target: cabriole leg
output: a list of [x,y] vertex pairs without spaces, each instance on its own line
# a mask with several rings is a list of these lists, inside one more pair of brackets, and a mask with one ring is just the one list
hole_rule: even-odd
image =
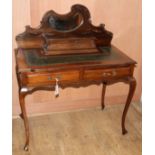
[[26,142],[24,148],[25,151],[28,151],[29,147],[29,129],[28,120],[26,112],[25,103],[25,98],[26,94],[24,91],[23,93],[21,89],[19,92],[19,98],[21,110],[22,114],[21,112],[21,116],[24,121],[25,130],[26,138]]
[[122,117],[122,133],[123,135],[127,133],[127,131],[125,127],[125,121],[128,110],[131,102],[132,98],[133,97],[136,86],[136,82],[135,78],[131,77],[130,77],[126,80],[128,81],[124,81],[127,82],[129,85],[129,91],[128,95],[124,109]]

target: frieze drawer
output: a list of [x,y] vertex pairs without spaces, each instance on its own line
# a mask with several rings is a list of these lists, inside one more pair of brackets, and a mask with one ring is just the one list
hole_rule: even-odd
[[129,75],[131,75],[131,71],[129,67],[121,67],[123,68],[118,68],[102,69],[93,69],[85,70],[84,75],[84,79],[89,79],[87,80],[92,79],[90,80],[95,79],[106,79],[113,78],[117,78]]
[[36,74],[32,73],[26,74],[22,77],[24,81],[24,84],[27,85],[38,85],[47,84],[51,84],[56,82],[56,79],[58,79],[59,83],[67,81],[78,81],[79,79],[79,71],[66,71],[62,72],[58,72],[50,73],[46,72],[42,73],[34,73]]

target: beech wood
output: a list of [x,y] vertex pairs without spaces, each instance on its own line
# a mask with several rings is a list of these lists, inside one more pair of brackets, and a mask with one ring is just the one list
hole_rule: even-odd
[[[129,84],[129,91],[122,117],[122,134],[126,134],[125,121],[129,106],[133,97],[136,86],[136,81],[133,76],[135,66],[136,62],[127,56],[117,48],[111,44],[113,34],[105,29],[103,24],[97,27],[91,24],[90,13],[86,7],[81,5],[75,5],[71,7],[71,12],[65,15],[59,15],[53,11],[49,11],[44,15],[39,28],[32,28],[27,25],[25,32],[17,35],[16,40],[19,48],[15,49],[17,79],[19,87],[19,98],[21,110],[21,114],[20,115],[24,122],[25,127],[26,141],[24,149],[28,152],[29,146],[29,127],[25,104],[25,96],[39,90],[45,90],[52,91],[55,87],[56,77],[59,81],[59,85],[61,88],[72,87],[76,88],[81,87],[85,87],[94,84],[98,85],[102,84],[103,86],[102,90],[101,105],[103,110],[105,106],[104,100],[105,96],[106,86],[112,84],[119,82],[124,82]],[[31,64],[25,54],[32,54],[33,52],[37,52],[37,57],[44,60],[45,65],[41,65],[36,63]],[[63,56],[69,57],[73,54],[72,58],[76,58],[80,55],[80,58],[86,58],[82,61],[64,62]],[[94,58],[96,53],[100,55],[97,58],[90,61],[87,60],[90,55]],[[55,20],[56,24],[61,23],[60,25],[52,25]],[[50,64],[46,64],[48,59],[50,58]],[[59,62],[53,61],[54,60],[60,58]],[[102,52],[100,51],[100,47],[104,47]],[[105,48],[109,52],[106,55]],[[80,43],[81,39],[84,43]]]

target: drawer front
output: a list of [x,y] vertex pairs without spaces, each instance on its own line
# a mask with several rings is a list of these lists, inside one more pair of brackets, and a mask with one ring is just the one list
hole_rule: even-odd
[[24,76],[25,80],[24,80],[26,85],[38,85],[47,84],[51,84],[56,82],[56,78],[58,79],[61,84],[61,82],[70,81],[75,81],[79,80],[79,71],[65,71],[63,72],[46,73],[30,73]]
[[84,75],[84,79],[92,80],[95,79],[108,79],[117,78],[129,75],[131,74],[130,67],[121,67],[123,68],[118,68],[102,69],[95,69],[85,70]]

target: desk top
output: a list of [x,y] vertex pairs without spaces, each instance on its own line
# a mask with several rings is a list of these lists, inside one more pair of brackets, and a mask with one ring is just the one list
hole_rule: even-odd
[[115,66],[116,67],[125,66],[129,65],[136,64],[136,62],[127,56],[114,46],[110,46],[112,47],[101,47],[102,53],[98,54],[99,53],[93,54],[79,54],[73,55],[45,56],[41,55],[39,51],[38,53],[38,50],[18,50],[18,53],[16,58],[18,66],[19,71],[30,71],[33,69],[35,69],[35,71],[40,70],[44,71],[45,70],[52,70],[60,68],[62,69],[63,68],[69,69],[71,67],[75,68],[82,67],[96,66],[109,67]]

